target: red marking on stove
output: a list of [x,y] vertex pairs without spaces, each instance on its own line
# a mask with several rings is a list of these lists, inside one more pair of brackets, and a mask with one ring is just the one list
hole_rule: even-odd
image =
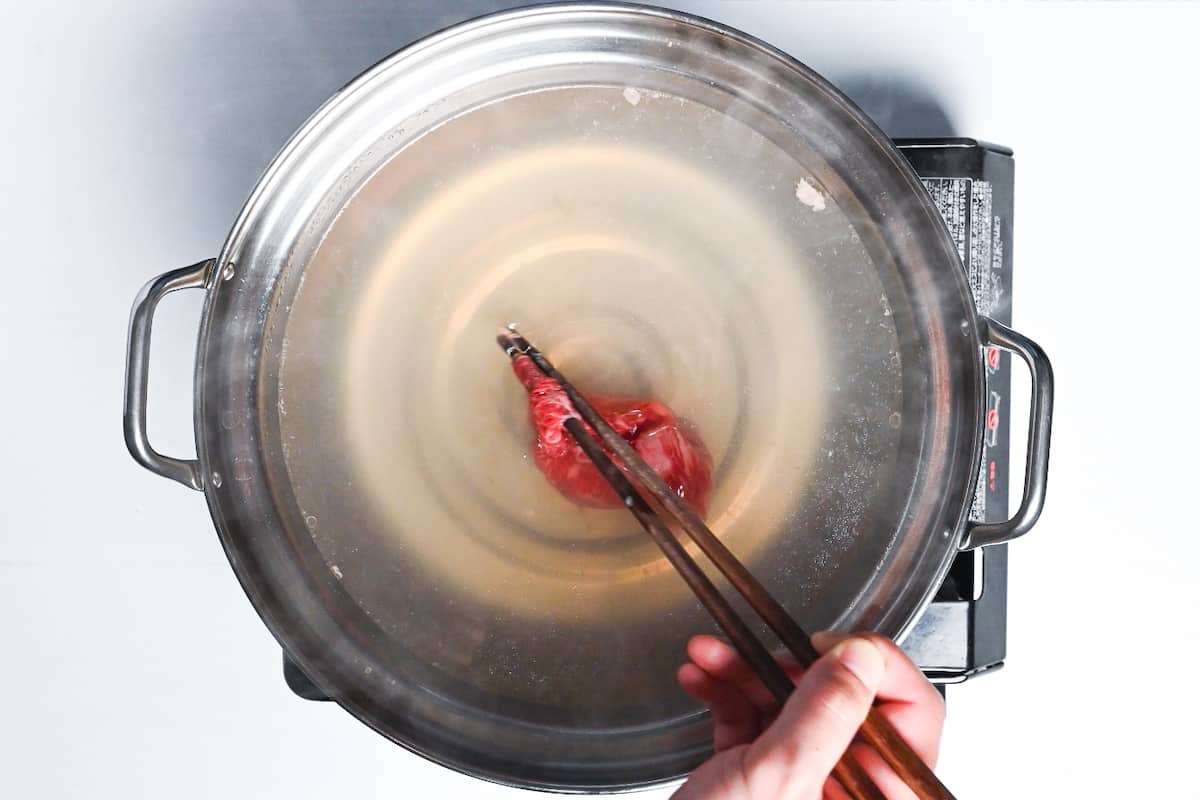
[[989,346],[987,354],[987,365],[990,370],[994,370],[998,369],[1000,361],[1000,352],[998,348]]
[[988,489],[993,492],[996,490],[996,474],[997,470],[995,461],[989,461],[988,468]]
[[988,411],[986,424],[987,430],[992,431],[996,430],[999,425],[1000,418],[998,410],[992,409]]

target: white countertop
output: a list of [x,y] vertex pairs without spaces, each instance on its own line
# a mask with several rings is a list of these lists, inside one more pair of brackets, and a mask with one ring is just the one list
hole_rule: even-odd
[[[130,301],[149,276],[214,254],[257,175],[292,130],[334,89],[415,35],[493,6],[485,3],[417,4],[304,0],[19,4],[9,1],[0,12],[0,70],[7,78],[0,118],[0,254],[0,352],[4,514],[0,531],[0,795],[16,798],[517,797],[520,793],[449,773],[391,745],[333,705],[300,702],[281,681],[279,649],[246,601],[219,547],[201,496],[141,470],[126,454],[120,429],[124,335]],[[1195,78],[1200,74],[1200,5],[700,2],[677,4],[756,34],[792,53],[853,94],[892,134],[958,134],[1003,143],[1016,152],[1015,325],[1049,350],[1059,380],[1048,503],[1035,532],[1011,547],[1008,665],[999,673],[951,690],[941,774],[962,798],[1162,796],[1193,773],[1195,734],[1179,732],[1200,710],[1191,681],[1200,653],[1195,590],[1200,531],[1189,503],[1196,495],[1194,310],[1200,290],[1196,237],[1200,165]],[[162,305],[154,346],[150,430],[165,452],[190,453],[190,373],[199,298],[176,296]]]

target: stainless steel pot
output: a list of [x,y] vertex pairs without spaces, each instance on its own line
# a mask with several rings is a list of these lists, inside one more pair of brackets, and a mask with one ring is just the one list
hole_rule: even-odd
[[[251,602],[288,653],[325,692],[378,732],[431,759],[479,777],[520,786],[572,791],[625,789],[674,779],[698,764],[711,746],[705,715],[671,686],[687,635],[709,627],[701,610],[638,550],[642,541],[606,517],[598,539],[560,542],[538,525],[535,508],[510,507],[462,470],[416,472],[390,489],[361,469],[362,417],[374,413],[338,388],[358,369],[424,417],[407,427],[371,418],[365,438],[395,436],[398,469],[425,462],[425,446],[453,438],[464,416],[442,418],[448,405],[471,409],[471,392],[431,368],[429,381],[416,386],[385,362],[356,356],[396,334],[409,357],[461,352],[462,315],[488,316],[434,301],[400,320],[377,308],[384,273],[411,272],[406,291],[429,284],[434,298],[453,294],[414,257],[383,259],[376,234],[422,215],[481,142],[507,153],[559,123],[574,155],[552,167],[508,170],[506,181],[548,180],[590,158],[596,197],[637,205],[637,180],[694,194],[694,207],[639,210],[679,225],[646,234],[686,249],[743,212],[722,199],[751,189],[763,195],[744,227],[764,234],[734,241],[742,258],[697,249],[691,264],[713,261],[709,274],[667,274],[647,292],[675,286],[683,311],[692,301],[682,287],[730,280],[719,303],[694,302],[731,339],[734,424],[717,469],[730,494],[714,527],[807,627],[866,628],[901,638],[925,607],[958,551],[1014,539],[1035,524],[1045,492],[1052,398],[1051,366],[1036,343],[977,314],[953,244],[916,176],[882,133],[845,97],[803,65],[749,36],[688,15],[642,7],[570,5],[513,11],[452,28],[385,59],[329,100],[288,142],[256,187],[218,256],[148,282],[133,304],[127,366],[125,436],[132,455],[149,470],[204,492],[224,548]],[[980,462],[985,409],[983,347],[1015,352],[1031,370],[1033,391],[1024,492],[1016,515],[999,525],[966,520]],[[146,409],[150,332],[156,305],[165,294],[189,287],[206,291],[195,373],[196,460],[162,456],[147,440]],[[805,280],[797,297],[820,300],[781,330],[771,327],[787,294],[745,265],[792,259]],[[789,418],[776,389],[819,374],[820,402]],[[669,149],[626,169],[611,148],[635,134]],[[585,565],[619,558],[634,567],[616,575],[633,605],[620,606],[602,566],[589,584]],[[394,517],[427,505],[438,538],[418,538]],[[467,215],[434,245],[452,251],[482,236]],[[503,216],[521,197],[485,195],[474,214]],[[632,233],[614,247],[668,270]],[[550,557],[581,566],[577,582],[538,569]],[[637,313],[606,309],[606,325],[638,325]],[[470,509],[494,512],[495,525],[461,523]],[[592,189],[563,185],[565,209]],[[498,481],[522,475],[520,464],[490,473]],[[737,502],[740,485],[755,487],[754,504]],[[600,217],[574,214],[569,224],[595,227]],[[567,276],[586,292],[589,267]],[[713,393],[721,383],[692,365]],[[774,516],[746,516],[773,503]]]

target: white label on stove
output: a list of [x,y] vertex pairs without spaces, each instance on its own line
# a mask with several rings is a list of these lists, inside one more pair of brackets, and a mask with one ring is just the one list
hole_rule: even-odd
[[923,178],[923,182],[943,218],[963,262],[967,264],[968,200],[971,194],[972,180],[967,178]]

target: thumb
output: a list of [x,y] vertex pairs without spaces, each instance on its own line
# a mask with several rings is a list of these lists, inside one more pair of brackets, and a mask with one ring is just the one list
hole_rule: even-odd
[[801,796],[822,786],[850,744],[867,715],[883,676],[885,665],[883,653],[869,638],[853,637],[838,644],[806,671],[774,723],[750,747],[745,755],[745,773],[754,790],[764,792],[750,796]]

